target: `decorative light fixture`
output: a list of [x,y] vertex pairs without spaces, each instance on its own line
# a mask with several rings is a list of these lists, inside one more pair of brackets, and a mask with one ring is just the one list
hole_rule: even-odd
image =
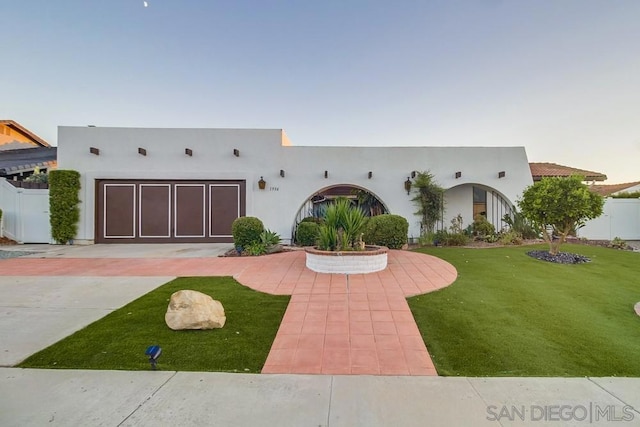
[[157,360],[160,356],[162,353],[162,349],[157,345],[153,345],[151,346],[150,346],[146,349],[145,354],[149,357],[149,361],[153,370],[157,370]]
[[410,194],[412,183],[410,178],[408,176],[407,179],[404,183],[404,188],[407,192],[408,196]]
[[188,156],[192,156],[193,154],[193,153],[192,149],[188,148],[185,148],[185,154]]
[[412,171],[411,174],[411,178],[414,179],[416,175],[416,171]]
[[498,178],[504,178],[506,176],[506,172],[504,171],[500,171],[498,174]]
[[148,155],[147,154],[147,153],[146,149],[139,147],[138,149],[138,153],[144,156]]
[[239,157],[240,153],[241,152],[237,149],[234,149],[233,152],[234,156]]
[[326,169],[324,172],[324,177],[325,179],[328,178],[328,172]]
[[371,179],[372,177],[372,171],[369,171],[368,174],[368,179]]
[[89,151],[91,154],[98,155],[100,154],[100,150],[98,148],[94,147],[90,147],[90,150]]
[[462,174],[461,171],[457,171],[455,174],[455,178],[457,179],[461,178]]
[[258,185],[260,190],[264,190],[266,186],[266,183],[262,176],[261,177],[259,181],[258,180]]
[[284,170],[280,170],[280,176],[284,178],[285,176],[285,172]]

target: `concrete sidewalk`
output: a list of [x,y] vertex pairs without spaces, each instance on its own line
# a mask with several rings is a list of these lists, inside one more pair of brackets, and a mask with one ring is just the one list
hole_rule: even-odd
[[630,407],[640,408],[640,386],[638,380],[622,378],[474,378],[289,375],[262,375],[188,372],[154,372],[31,370],[0,368],[0,425],[7,427],[48,425],[81,426],[323,426],[339,427],[366,426],[457,426],[560,425],[564,426],[597,425],[640,425],[640,413]]

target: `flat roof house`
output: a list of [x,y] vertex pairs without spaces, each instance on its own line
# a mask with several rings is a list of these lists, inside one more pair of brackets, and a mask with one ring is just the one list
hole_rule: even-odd
[[283,131],[278,129],[200,129],[59,127],[58,158],[59,168],[77,170],[81,175],[81,213],[77,242],[159,243],[166,242],[231,242],[231,224],[238,216],[254,216],[260,218],[267,228],[277,232],[288,242],[296,225],[303,217],[312,215],[315,201],[322,195],[343,192],[345,187],[366,191],[375,197],[387,212],[403,216],[410,222],[409,237],[419,237],[420,231],[416,208],[405,188],[405,181],[416,171],[430,171],[445,190],[446,213],[441,227],[449,227],[451,218],[461,214],[465,225],[471,224],[474,214],[483,213],[500,230],[502,216],[510,212],[518,196],[533,182],[525,150],[521,147],[369,147],[293,146]]

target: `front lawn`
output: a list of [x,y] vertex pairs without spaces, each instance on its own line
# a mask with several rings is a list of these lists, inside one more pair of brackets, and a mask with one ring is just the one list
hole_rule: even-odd
[[526,255],[527,251],[544,247],[513,247],[482,249],[448,248],[424,248],[417,251],[439,257],[453,264],[458,272],[458,278],[454,284],[440,291],[410,298],[409,304],[440,376],[640,376],[640,317],[635,314],[633,307],[640,299],[640,254],[598,247],[565,244],[560,251],[581,254],[591,258],[590,264],[562,265],[537,260]]
[[[151,369],[144,351],[151,345],[159,345],[163,351],[157,366],[162,370],[193,371],[260,372],[263,366],[289,301],[290,296],[275,296],[254,291],[241,285],[230,277],[190,277],[176,279],[158,288],[55,344],[31,356],[18,366],[26,368],[57,368],[140,370]],[[222,329],[207,330],[173,331],[166,324],[164,318],[171,294],[182,289],[196,290],[209,295],[223,304],[227,321]]]

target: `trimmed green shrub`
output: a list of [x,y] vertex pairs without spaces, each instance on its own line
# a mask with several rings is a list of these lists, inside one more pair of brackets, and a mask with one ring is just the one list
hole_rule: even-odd
[[484,215],[479,214],[475,216],[472,226],[473,231],[474,235],[482,237],[491,236],[495,234],[495,229],[494,225],[490,223]]
[[315,246],[318,240],[320,227],[317,223],[308,221],[303,221],[298,225],[296,233],[296,243],[301,246]]
[[466,245],[469,241],[469,237],[464,234],[460,233],[449,233],[447,237],[446,244],[448,246],[462,246]]
[[232,233],[235,246],[238,247],[246,248],[253,243],[260,242],[262,233],[264,230],[264,226],[261,220],[255,217],[238,217],[232,224]]
[[409,225],[407,220],[402,216],[391,214],[384,214],[369,218],[364,230],[363,240],[368,244],[385,246],[391,249],[399,249],[407,243],[408,229]]
[[444,230],[440,230],[433,234],[433,244],[437,246],[462,246],[466,245],[469,241],[469,237],[463,233],[459,232],[449,232],[443,229]]
[[60,244],[65,244],[74,238],[77,233],[77,227],[79,220],[79,206],[80,175],[77,171],[71,170],[52,170],[49,175],[49,194],[51,231],[53,239]]
[[306,217],[301,220],[300,223],[313,222],[311,223],[321,224],[323,223],[323,219],[319,217],[308,216],[310,217]]

